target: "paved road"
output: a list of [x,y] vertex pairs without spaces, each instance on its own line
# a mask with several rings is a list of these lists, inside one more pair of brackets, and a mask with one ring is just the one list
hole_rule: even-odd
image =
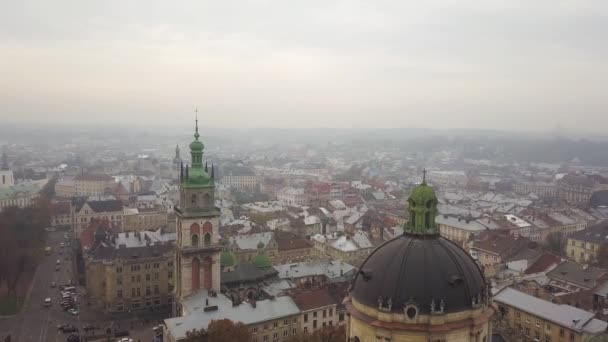
[[[63,311],[60,306],[61,296],[59,288],[51,288],[51,284],[54,280],[57,285],[65,284],[74,277],[73,270],[76,264],[72,258],[65,260],[66,256],[71,256],[71,248],[66,246],[62,250],[59,246],[60,242],[65,242],[62,231],[48,233],[47,246],[53,247],[53,253],[42,260],[37,269],[33,281],[31,292],[20,314],[12,317],[0,318],[0,342],[9,334],[12,336],[12,342],[53,342],[66,341],[67,335],[60,333],[57,329],[58,324],[71,324],[77,327],[81,324],[89,323],[102,329],[96,332],[102,333],[113,323],[121,329],[129,329],[134,340],[151,341],[151,328],[155,323],[144,324],[142,320],[145,315],[137,314],[107,315],[89,310],[86,305],[86,299],[80,300],[80,310],[81,314],[77,317]],[[52,297],[53,307],[43,307],[43,302],[46,297]],[[55,271],[57,258],[60,259],[60,271]],[[79,288],[79,297],[83,298],[84,289]],[[162,317],[154,315],[155,321]],[[58,254],[61,249],[63,254]]]
[[[31,291],[20,314],[6,318],[0,318],[0,334],[2,338],[10,333],[14,341],[32,342],[55,341],[58,336],[56,326],[67,314],[62,311],[59,305],[60,301],[59,290],[50,288],[51,282],[55,281],[58,284],[66,283],[70,278],[71,267],[65,264],[65,252],[59,256],[59,243],[63,241],[63,232],[52,232],[48,234],[47,245],[53,247],[53,254],[44,258],[39,265],[34,276]],[[46,297],[52,297],[53,306],[49,308],[42,305]],[[55,264],[57,259],[61,259],[60,271],[55,271]],[[73,320],[73,316],[67,318]],[[65,339],[57,339],[58,342]]]

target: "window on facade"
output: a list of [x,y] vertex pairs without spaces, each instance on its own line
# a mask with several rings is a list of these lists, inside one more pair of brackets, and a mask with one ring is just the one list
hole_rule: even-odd
[[197,199],[197,198],[196,194],[192,194],[191,199],[191,203],[192,205],[196,205]]
[[342,321],[344,321],[344,315],[345,314],[341,313],[339,315],[339,319],[340,323]]
[[122,273],[122,267],[117,267],[116,269],[116,273]]
[[122,277],[117,277],[116,279],[117,285],[122,285]]
[[132,297],[135,297],[136,295],[136,289],[134,288],[132,288]]
[[562,336],[563,338],[564,334],[564,329],[562,328],[560,328],[559,332],[559,336]]
[[551,330],[551,325],[550,324],[546,324],[546,330],[549,331]]
[[160,286],[156,285],[154,287],[154,294],[159,294],[159,287]]
[[268,324],[265,324],[264,326],[264,330],[268,330]]
[[297,331],[296,327],[295,329],[294,327],[292,330],[292,335],[296,335]]
[[326,318],[327,317],[327,313],[326,310],[323,310],[323,318]]
[[535,332],[535,341],[538,341],[536,342],[540,341],[540,332],[536,331]]
[[209,246],[211,243],[211,234],[207,233],[204,236],[204,244],[205,246]]
[[316,329],[317,327],[317,320],[313,320],[313,329]]
[[173,278],[173,271],[168,271],[168,278],[171,278],[169,279]]
[[329,315],[330,317],[333,316],[333,308],[330,308],[329,311]]
[[136,276],[137,282],[137,283],[141,282],[141,276],[139,275]]
[[146,274],[146,281],[150,281],[151,277],[150,278],[150,274]]
[[140,288],[135,289],[137,290],[136,293],[137,291],[137,296],[141,296],[141,293]]
[[304,314],[304,322],[308,322],[308,314]]
[[540,327],[541,325],[540,319],[536,319],[536,327]]
[[283,321],[284,326],[285,325],[288,325],[288,320],[287,319]]
[[122,290],[117,290],[117,296],[118,298],[122,298],[123,296]]
[[151,291],[149,286],[147,286],[146,289],[146,296],[150,296],[151,295]]
[[551,342],[551,336],[550,335],[546,335],[545,338],[545,342]]
[[265,342],[269,341],[269,337],[270,336],[266,335],[263,337],[263,341]]
[[574,333],[572,332],[570,332],[570,336],[569,337],[571,341],[574,341],[575,337]]
[[277,328],[278,326],[278,322],[274,322],[273,327],[273,328]]
[[273,335],[273,340],[278,340],[278,333],[275,332]]
[[288,329],[285,329],[283,332],[283,337],[287,337],[288,335]]
[[191,242],[192,246],[198,246],[199,242],[199,238],[197,234],[192,234],[191,238]]
[[317,312],[315,312],[317,311],[313,312],[313,317],[316,318],[317,316]]

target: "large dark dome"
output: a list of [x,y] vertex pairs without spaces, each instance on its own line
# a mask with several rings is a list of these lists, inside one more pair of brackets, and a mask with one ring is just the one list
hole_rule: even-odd
[[354,280],[351,295],[356,301],[371,307],[381,307],[385,310],[402,313],[407,305],[416,307],[415,314],[429,314],[433,306],[434,313],[440,311],[448,313],[471,309],[478,303],[485,299],[488,290],[483,274],[473,259],[461,248],[452,242],[437,235],[414,235],[406,233],[401,236],[386,242],[369,255],[362,265]]

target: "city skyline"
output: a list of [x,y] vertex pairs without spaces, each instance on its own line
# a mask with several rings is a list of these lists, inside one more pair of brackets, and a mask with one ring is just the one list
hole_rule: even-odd
[[6,53],[0,70],[5,76],[0,83],[0,116],[4,122],[22,123],[52,121],[58,124],[138,124],[163,125],[192,120],[197,105],[204,125],[222,127],[339,128],[467,128],[515,131],[556,131],[599,133],[608,121],[601,83],[608,71],[603,62],[608,53],[601,39],[607,25],[608,5],[599,1],[569,2],[539,1],[534,3],[449,1],[415,2],[318,2],[299,4],[270,1],[234,2],[187,2],[179,7],[169,3],[132,2],[128,4],[113,2],[90,4],[58,2],[25,1],[11,4],[0,16],[6,27],[0,31],[0,45]]

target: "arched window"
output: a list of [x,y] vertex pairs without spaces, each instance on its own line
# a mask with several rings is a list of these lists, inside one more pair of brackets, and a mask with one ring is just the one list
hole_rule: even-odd
[[205,246],[209,246],[211,243],[211,234],[207,233],[204,236],[204,244]]
[[431,209],[432,205],[432,200],[428,200],[430,201],[427,201],[426,206],[428,209]]
[[212,233],[212,224],[208,221],[203,224],[203,233]]
[[410,214],[410,218],[411,226],[414,227],[415,227],[416,223],[416,215],[414,211],[411,211]]
[[192,234],[191,237],[191,245],[194,246],[198,246],[199,244],[199,238],[198,234]]
[[197,201],[197,197],[196,194],[192,194],[191,199],[191,203],[192,205],[196,205]]
[[200,262],[198,258],[194,258],[192,261],[192,272],[191,276],[192,280],[191,287],[192,285],[192,290],[196,290],[200,288]]
[[210,257],[206,257],[203,261],[203,268],[204,288],[208,290],[212,288],[213,281],[212,266],[212,260]]
[[427,211],[425,214],[425,228],[429,229],[430,227],[431,229],[431,215],[430,211]]

